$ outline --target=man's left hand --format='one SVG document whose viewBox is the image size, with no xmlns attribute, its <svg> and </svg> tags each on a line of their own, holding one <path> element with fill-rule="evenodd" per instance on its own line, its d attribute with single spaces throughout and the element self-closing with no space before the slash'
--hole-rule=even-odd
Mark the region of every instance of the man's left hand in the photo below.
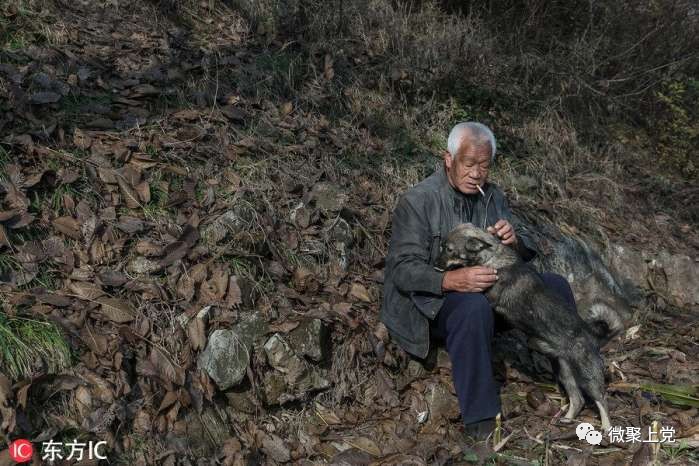
<svg viewBox="0 0 699 466">
<path fill-rule="evenodd" d="M 497 236 L 501 239 L 502 244 L 509 245 L 517 245 L 517 238 L 513 226 L 507 220 L 501 219 L 496 222 L 495 225 L 487 228 L 488 232 Z"/>
</svg>

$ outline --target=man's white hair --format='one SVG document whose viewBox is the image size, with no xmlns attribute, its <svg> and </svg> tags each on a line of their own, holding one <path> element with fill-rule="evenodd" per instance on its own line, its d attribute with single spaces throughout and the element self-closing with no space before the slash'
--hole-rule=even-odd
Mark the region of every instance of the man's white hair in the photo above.
<svg viewBox="0 0 699 466">
<path fill-rule="evenodd" d="M 476 122 L 462 122 L 455 125 L 452 129 L 449 134 L 447 143 L 448 151 L 453 159 L 455 155 L 461 147 L 464 140 L 465 139 L 478 143 L 488 142 L 491 147 L 491 162 L 494 162 L 496 151 L 496 140 L 492 131 L 484 124 Z"/>
</svg>

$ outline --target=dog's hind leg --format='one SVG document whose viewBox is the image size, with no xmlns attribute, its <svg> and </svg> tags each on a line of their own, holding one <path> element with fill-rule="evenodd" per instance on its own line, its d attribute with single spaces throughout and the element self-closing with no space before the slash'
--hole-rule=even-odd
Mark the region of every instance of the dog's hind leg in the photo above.
<svg viewBox="0 0 699 466">
<path fill-rule="evenodd" d="M 599 413 L 603 430 L 606 432 L 611 428 L 611 424 L 608 411 L 608 408 L 605 397 L 604 370 L 604 364 L 600 355 L 592 353 L 584 364 L 579 360 L 573 362 L 580 364 L 580 385 L 585 394 L 594 401 Z"/>
<path fill-rule="evenodd" d="M 606 401 L 603 397 L 601 400 L 595 400 L 595 403 L 599 411 L 603 430 L 606 434 L 612 428 L 608 412 L 608 409 Z"/>
<path fill-rule="evenodd" d="M 564 419 L 569 421 L 573 420 L 584 406 L 584 399 L 568 361 L 563 358 L 558 358 L 559 370 L 559 379 L 567 394 L 569 401 L 569 407 Z"/>
</svg>

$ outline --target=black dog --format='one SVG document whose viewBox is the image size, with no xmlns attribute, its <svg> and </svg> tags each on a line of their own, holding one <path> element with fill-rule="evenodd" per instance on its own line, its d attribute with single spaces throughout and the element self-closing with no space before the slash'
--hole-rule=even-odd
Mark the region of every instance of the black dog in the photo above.
<svg viewBox="0 0 699 466">
<path fill-rule="evenodd" d="M 468 266 L 487 266 L 497 270 L 498 281 L 484 292 L 495 312 L 503 316 L 512 326 L 521 330 L 528 336 L 530 347 L 548 356 L 558 363 L 558 378 L 569 397 L 569 408 L 564 419 L 572 421 L 584 405 L 584 394 L 593 400 L 600 414 L 603 429 L 607 431 L 611 426 L 605 399 L 604 365 L 600 352 L 600 343 L 587 323 L 556 293 L 548 289 L 535 269 L 521 260 L 513 249 L 504 245 L 493 235 L 470 224 L 461 224 L 451 231 L 442 245 L 441 253 L 435 264 L 436 268 L 447 270 Z"/>
</svg>

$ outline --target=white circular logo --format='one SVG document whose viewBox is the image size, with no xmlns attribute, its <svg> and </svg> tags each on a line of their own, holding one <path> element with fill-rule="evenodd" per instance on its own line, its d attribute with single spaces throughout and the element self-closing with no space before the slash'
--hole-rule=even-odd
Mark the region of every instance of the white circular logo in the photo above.
<svg viewBox="0 0 699 466">
<path fill-rule="evenodd" d="M 594 430 L 594 427 L 589 423 L 581 423 L 577 426 L 576 431 L 576 433 L 580 441 L 586 438 L 587 433 Z"/>
<path fill-rule="evenodd" d="M 585 438 L 585 439 L 589 444 L 594 445 L 598 445 L 601 443 L 602 439 L 602 434 L 598 431 L 593 430 L 589 432 L 588 432 Z"/>
</svg>

